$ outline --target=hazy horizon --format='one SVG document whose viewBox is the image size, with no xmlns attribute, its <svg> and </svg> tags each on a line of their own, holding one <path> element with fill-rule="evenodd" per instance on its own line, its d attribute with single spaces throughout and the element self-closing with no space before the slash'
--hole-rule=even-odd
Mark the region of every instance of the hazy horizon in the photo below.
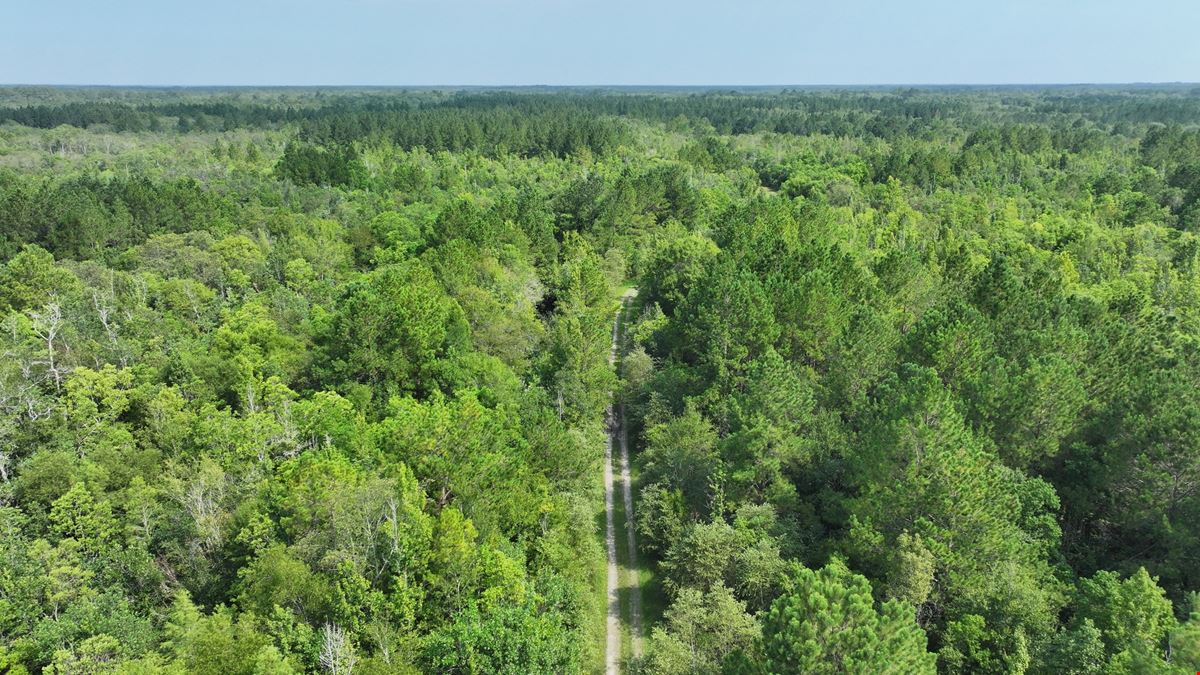
<svg viewBox="0 0 1200 675">
<path fill-rule="evenodd" d="M 1050 82 L 964 82 L 958 83 L 926 82 L 805 84 L 801 83 L 743 84 L 716 83 L 678 84 L 669 83 L 651 84 L 598 83 L 556 84 L 529 83 L 525 84 L 485 84 L 463 83 L 412 84 L 328 83 L 294 84 L 249 83 L 245 84 L 207 83 L 190 84 L 150 83 L 140 84 L 116 82 L 0 82 L 0 88 L 32 88 L 166 90 L 193 89 L 225 90 L 288 89 L 302 90 L 323 89 L 398 90 L 454 90 L 458 89 L 501 90 L 543 89 L 554 90 L 640 90 L 649 92 L 671 90 L 726 90 L 749 91 L 800 90 L 827 90 L 842 89 L 857 90 L 934 89 L 1057 89 L 1086 88 L 1141 88 L 1156 89 L 1200 86 L 1200 80 L 1190 81 L 1174 81 Z"/>
</svg>

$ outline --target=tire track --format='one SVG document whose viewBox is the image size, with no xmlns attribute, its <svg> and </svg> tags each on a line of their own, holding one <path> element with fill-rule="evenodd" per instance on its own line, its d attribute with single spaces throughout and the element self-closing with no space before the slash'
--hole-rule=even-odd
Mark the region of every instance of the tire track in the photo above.
<svg viewBox="0 0 1200 675">
<path fill-rule="evenodd" d="M 624 417 L 624 405 L 610 403 L 606 414 L 608 430 L 606 441 L 604 478 L 605 490 L 607 569 L 607 627 L 605 668 L 607 675 L 617 675 L 620 671 L 621 649 L 621 569 L 617 554 L 617 536 L 614 512 L 614 484 L 619 481 L 625 515 L 624 525 L 627 548 L 626 570 L 631 634 L 632 656 L 636 658 L 642 655 L 642 612 L 641 593 L 633 515 L 632 489 L 630 476 L 627 432 Z M 614 317 L 609 362 L 610 366 L 616 366 L 622 320 L 630 301 L 636 294 L 636 290 L 630 290 L 623 295 L 620 306 Z M 619 447 L 619 478 L 614 477 L 613 462 L 614 443 Z"/>
</svg>

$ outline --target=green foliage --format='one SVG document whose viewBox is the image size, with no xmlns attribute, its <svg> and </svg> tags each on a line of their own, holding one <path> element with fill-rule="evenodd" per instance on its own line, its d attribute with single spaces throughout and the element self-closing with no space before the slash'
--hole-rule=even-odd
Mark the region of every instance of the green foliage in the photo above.
<svg viewBox="0 0 1200 675">
<path fill-rule="evenodd" d="M 745 609 L 744 604 L 735 599 L 733 593 L 722 585 L 717 585 L 707 592 L 691 589 L 682 590 L 666 613 L 663 626 L 655 629 L 653 636 L 655 649 L 647 668 L 649 672 L 662 674 L 713 673 L 722 672 L 722 665 L 734 655 L 754 648 L 761 637 L 759 624 Z"/>
<path fill-rule="evenodd" d="M 0 272 L 0 307 L 19 311 L 39 309 L 58 297 L 68 297 L 80 293 L 79 282 L 69 270 L 54 266 L 54 256 L 37 245 L 26 245 L 19 253 L 8 260 Z"/>
<path fill-rule="evenodd" d="M 1151 87 L 659 92 L 0 89 L 0 635 L 0 671 L 17 673 L 596 672 L 604 646 L 600 479 L 609 405 L 621 405 L 633 460 L 638 554 L 649 565 L 644 668 L 657 672 L 943 671 L 950 672 L 1194 672 L 1200 668 L 1194 593 L 1200 585 L 1200 285 L 1200 143 L 1198 98 L 1188 86 Z M 618 294 L 635 285 L 612 353 Z"/>
<path fill-rule="evenodd" d="M 243 614 L 235 619 L 232 610 L 220 606 L 211 614 L 206 614 L 196 607 L 185 593 L 181 593 L 175 598 L 165 630 L 169 650 L 173 658 L 189 673 L 234 673 L 287 672 L 281 656 L 270 643 L 270 638 L 256 629 L 253 614 Z"/>
<path fill-rule="evenodd" d="M 836 562 L 817 571 L 802 569 L 796 573 L 793 588 L 774 603 L 764 619 L 763 634 L 764 671 L 774 673 L 800 672 L 823 673 L 850 672 L 934 672 L 936 657 L 926 651 L 925 633 L 914 621 L 910 607 L 901 602 L 887 601 L 878 607 L 871 596 L 871 586 L 864 577 L 852 573 Z"/>
<path fill-rule="evenodd" d="M 1153 654 L 1161 652 L 1167 635 L 1176 626 L 1171 603 L 1143 567 L 1136 572 L 1123 581 L 1114 573 L 1101 571 L 1094 576 L 1080 581 L 1078 591 L 1077 618 L 1093 625 L 1099 630 L 1107 655 L 1120 660 L 1131 654 Z"/>
<path fill-rule="evenodd" d="M 439 389 L 440 381 L 446 377 L 447 362 L 466 346 L 469 333 L 461 308 L 438 284 L 429 269 L 416 261 L 379 268 L 349 286 L 338 303 L 338 312 L 331 319 L 328 333 L 324 336 L 331 373 L 342 381 L 371 386 L 380 400 L 399 393 L 426 394 Z"/>
<path fill-rule="evenodd" d="M 355 186 L 361 182 L 365 170 L 351 147 L 328 149 L 324 147 L 292 142 L 288 144 L 275 170 L 281 178 L 298 183 L 328 186 Z"/>
<path fill-rule="evenodd" d="M 421 665 L 429 672 L 497 673 L 554 673 L 575 671 L 579 666 L 573 657 L 574 651 L 566 641 L 558 616 L 540 612 L 528 605 L 502 606 L 482 612 L 472 607 L 459 614 L 455 621 L 428 637 L 421 650 Z"/>
</svg>

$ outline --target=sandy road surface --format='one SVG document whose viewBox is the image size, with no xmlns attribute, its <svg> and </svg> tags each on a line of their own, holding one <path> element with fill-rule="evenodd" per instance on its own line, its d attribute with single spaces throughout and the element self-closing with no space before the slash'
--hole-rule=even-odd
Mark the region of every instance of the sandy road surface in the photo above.
<svg viewBox="0 0 1200 675">
<path fill-rule="evenodd" d="M 619 482 L 626 519 L 624 525 L 627 546 L 626 575 L 629 582 L 628 600 L 630 608 L 632 656 L 641 656 L 642 617 L 640 580 L 636 566 L 637 553 L 633 523 L 632 490 L 629 468 L 628 443 L 624 420 L 624 404 L 610 405 L 607 416 L 609 432 L 606 441 L 604 476 L 606 519 L 607 579 L 607 603 L 606 674 L 616 675 L 620 672 L 621 649 L 621 625 L 620 578 L 621 566 L 618 561 L 616 542 L 617 536 L 614 514 L 614 489 Z M 617 356 L 622 316 L 631 298 L 637 294 L 632 288 L 622 297 L 621 306 L 614 316 L 609 363 L 615 365 Z M 619 447 L 619 478 L 614 477 L 613 462 L 614 443 Z"/>
</svg>

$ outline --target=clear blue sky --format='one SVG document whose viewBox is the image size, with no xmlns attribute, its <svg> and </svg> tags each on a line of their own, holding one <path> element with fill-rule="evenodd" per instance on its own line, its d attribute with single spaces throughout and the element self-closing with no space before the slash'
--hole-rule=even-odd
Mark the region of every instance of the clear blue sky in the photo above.
<svg viewBox="0 0 1200 675">
<path fill-rule="evenodd" d="M 0 83 L 80 84 L 277 85 L 332 84 L 401 85 L 454 84 L 818 84 L 1152 82 L 1200 80 L 1200 0 L 742 0 L 718 3 L 701 0 L 0 0 Z"/>
</svg>

